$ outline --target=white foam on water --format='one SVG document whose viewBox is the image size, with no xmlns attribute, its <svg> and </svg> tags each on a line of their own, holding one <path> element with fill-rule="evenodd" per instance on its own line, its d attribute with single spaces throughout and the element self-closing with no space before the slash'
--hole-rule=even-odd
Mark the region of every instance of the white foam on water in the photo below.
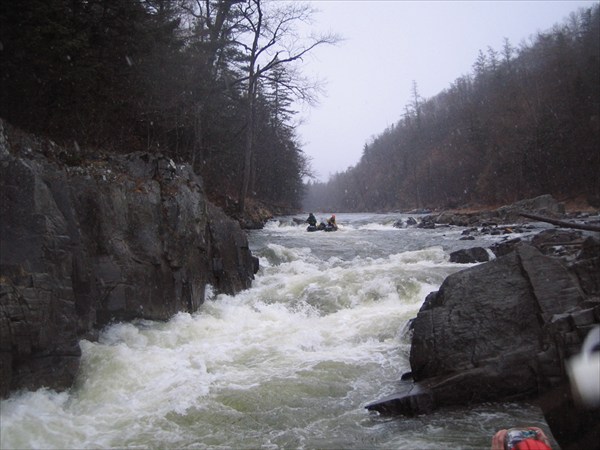
<svg viewBox="0 0 600 450">
<path fill-rule="evenodd" d="M 362 230 L 385 231 L 390 231 L 395 232 L 399 230 L 399 228 L 393 226 L 393 224 L 391 223 L 384 224 L 375 222 L 371 222 L 357 227 L 358 230 Z"/>
<path fill-rule="evenodd" d="M 379 259 L 361 258 L 346 262 L 335 258 L 324 261 L 313 258 L 310 249 L 268 245 L 266 261 L 252 288 L 235 296 L 222 295 L 206 303 L 196 315 L 178 314 L 167 323 L 143 322 L 114 325 L 103 332 L 97 343 L 82 341 L 82 368 L 76 387 L 68 393 L 57 394 L 44 390 L 14 396 L 2 407 L 3 447 L 70 447 L 136 445 L 139 437 L 171 414 L 184 415 L 191 409 L 216 408 L 214 395 L 231 399 L 234 391 L 264 391 L 262 408 L 275 411 L 288 401 L 303 403 L 311 394 L 316 402 L 331 389 L 335 398 L 343 398 L 359 384 L 361 372 L 386 367 L 393 377 L 399 376 L 402 365 L 406 368 L 406 355 L 400 352 L 400 325 L 416 314 L 424 293 L 442 280 L 446 271 L 442 269 L 443 251 L 432 249 Z M 274 383 L 279 394 L 269 400 L 267 386 Z M 172 433 L 166 433 L 165 439 L 173 439 Z"/>
</svg>

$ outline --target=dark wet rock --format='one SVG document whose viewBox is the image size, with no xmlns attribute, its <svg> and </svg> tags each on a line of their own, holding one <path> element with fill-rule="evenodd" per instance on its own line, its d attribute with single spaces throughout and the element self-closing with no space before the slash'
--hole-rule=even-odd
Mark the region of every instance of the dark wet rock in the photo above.
<svg viewBox="0 0 600 450">
<path fill-rule="evenodd" d="M 412 372 L 404 372 L 401 377 L 401 381 L 413 381 Z"/>
<path fill-rule="evenodd" d="M 600 410 L 584 410 L 576 406 L 570 390 L 565 367 L 569 358 L 580 351 L 583 340 L 591 328 L 600 323 L 600 255 L 596 251 L 600 243 L 593 237 L 586 239 L 575 261 L 546 255 L 530 244 L 514 242 L 512 251 L 492 261 L 463 270 L 447 277 L 438 291 L 428 295 L 416 318 L 411 322 L 412 342 L 410 354 L 411 372 L 415 383 L 433 399 L 433 407 L 470 404 L 479 402 L 516 400 L 524 398 L 537 399 L 553 434 L 563 449 L 594 447 L 600 440 Z M 422 409 L 418 402 L 411 398 L 410 390 L 405 389 L 397 395 L 376 403 L 378 411 L 388 414 L 420 414 L 432 409 L 428 404 Z M 548 242 L 540 237 L 536 242 Z"/>
<path fill-rule="evenodd" d="M 522 238 L 509 239 L 511 240 L 497 242 L 491 245 L 490 249 L 494 254 L 497 257 L 503 256 L 508 254 L 514 251 L 517 245 L 522 242 Z"/>
<path fill-rule="evenodd" d="M 398 220 L 392 225 L 397 228 L 402 228 L 413 227 L 415 226 L 420 227 L 420 222 L 418 221 L 413 217 L 408 217 L 405 222 L 401 219 Z M 430 226 L 426 224 L 422 226 L 424 227 L 428 227 Z"/>
<path fill-rule="evenodd" d="M 434 229 L 436 228 L 436 224 L 435 219 L 431 216 L 426 216 L 421 219 L 421 221 L 417 224 L 417 228 L 426 229 Z"/>
<path fill-rule="evenodd" d="M 600 240 L 589 235 L 584 241 L 575 260 L 569 264 L 569 269 L 577 278 L 579 284 L 584 293 L 588 296 L 588 299 L 591 304 L 600 304 Z"/>
<path fill-rule="evenodd" d="M 583 235 L 581 231 L 550 229 L 541 232 L 532 237 L 531 244 L 541 250 L 548 246 L 571 245 L 579 245 L 583 243 Z"/>
<path fill-rule="evenodd" d="M 589 236 L 584 239 L 580 252 L 577 257 L 577 259 L 588 259 L 597 257 L 600 253 L 600 235 L 598 238 L 591 236 Z"/>
<path fill-rule="evenodd" d="M 100 158 L 85 165 L 66 165 L 51 155 L 60 154 L 60 149 L 50 142 L 19 132 L 0 120 L 0 270 L 0 359 L 2 363 L 0 394 L 4 397 L 10 390 L 22 388 L 33 389 L 45 386 L 57 389 L 70 386 L 78 367 L 80 338 L 94 339 L 99 329 L 110 322 L 137 319 L 165 320 L 181 311 L 194 312 L 204 300 L 206 287 L 210 284 L 219 292 L 234 293 L 250 286 L 257 265 L 249 250 L 246 235 L 237 224 L 206 200 L 199 177 L 187 166 L 179 165 L 159 155 L 140 153 Z"/>
<path fill-rule="evenodd" d="M 406 221 L 406 225 L 409 226 L 414 226 L 418 224 L 417 220 L 415 218 L 411 217 L 409 217 Z"/>
<path fill-rule="evenodd" d="M 398 392 L 365 406 L 369 411 L 375 411 L 384 415 L 399 415 L 412 416 L 431 413 L 435 408 L 435 403 L 431 391 L 417 384 L 409 382 L 403 382 Z"/>
<path fill-rule="evenodd" d="M 428 294 L 425 299 L 423 304 L 420 309 L 422 311 L 426 311 L 441 305 L 443 300 L 442 296 L 438 295 L 440 291 L 435 291 Z M 412 320 L 410 330 L 414 329 L 414 325 L 416 318 Z"/>
<path fill-rule="evenodd" d="M 470 263 L 484 262 L 489 261 L 489 255 L 486 249 L 479 247 L 475 247 L 467 249 L 463 249 L 455 251 L 450 254 L 450 262 L 465 264 Z"/>
<path fill-rule="evenodd" d="M 449 402 L 470 399 L 484 401 L 535 389 L 535 378 L 530 372 L 529 361 L 538 350 L 536 339 L 536 311 L 533 303 L 524 301 L 531 295 L 529 281 L 520 274 L 521 262 L 517 252 L 503 258 L 459 272 L 447 278 L 436 295 L 436 307 L 423 307 L 415 321 L 410 359 L 413 375 L 416 381 L 448 375 L 446 385 L 438 383 L 443 388 L 434 390 L 435 394 Z M 496 388 L 479 392 L 469 386 L 471 381 L 476 385 L 489 384 Z M 506 371 L 505 364 L 515 368 L 514 377 L 501 382 Z M 452 377 L 460 379 L 460 383 L 452 383 Z M 507 355 L 500 356 L 506 349 L 510 349 Z M 527 362 L 520 368 L 516 362 Z M 482 370 L 485 365 L 490 365 L 490 369 Z M 494 339 L 485 339 L 493 333 Z M 516 335 L 519 342 L 514 342 Z"/>
<path fill-rule="evenodd" d="M 396 228 L 405 228 L 406 226 L 402 219 L 399 219 L 393 223 L 392 226 Z"/>
</svg>

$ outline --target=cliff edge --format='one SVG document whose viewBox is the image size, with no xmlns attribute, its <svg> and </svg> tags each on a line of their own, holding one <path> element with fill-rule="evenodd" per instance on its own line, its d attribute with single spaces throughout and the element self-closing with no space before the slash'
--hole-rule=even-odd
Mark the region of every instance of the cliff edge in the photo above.
<svg viewBox="0 0 600 450">
<path fill-rule="evenodd" d="M 180 311 L 193 312 L 203 303 L 208 285 L 219 292 L 234 293 L 250 286 L 259 261 L 251 255 L 246 236 L 238 224 L 205 199 L 201 179 L 187 165 L 180 165 L 160 155 L 145 153 L 106 156 L 84 161 L 50 141 L 21 132 L 0 119 L 0 397 L 20 388 L 35 389 L 44 386 L 58 390 L 70 386 L 78 369 L 81 338 L 95 339 L 99 329 L 113 321 L 140 319 L 165 320 Z"/>
</svg>

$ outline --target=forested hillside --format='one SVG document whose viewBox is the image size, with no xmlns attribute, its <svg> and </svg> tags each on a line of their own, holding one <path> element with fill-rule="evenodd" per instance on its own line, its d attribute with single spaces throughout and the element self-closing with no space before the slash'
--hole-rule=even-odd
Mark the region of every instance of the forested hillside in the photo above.
<svg viewBox="0 0 600 450">
<path fill-rule="evenodd" d="M 314 12 L 303 3 L 268 3 L 262 0 L 19 0 L 2 2 L 0 9 L 0 116 L 22 129 L 47 136 L 73 150 L 63 158 L 73 164 L 97 156 L 96 152 L 162 152 L 177 161 L 189 162 L 204 179 L 209 196 L 232 211 L 243 211 L 247 198 L 282 207 L 299 207 L 302 194 L 302 179 L 309 171 L 307 159 L 300 148 L 293 128 L 291 102 L 298 99 L 311 100 L 319 89 L 297 73 L 295 62 L 318 45 L 336 42 L 336 38 L 329 35 L 300 39 L 295 32 L 295 24 L 306 21 Z"/>
<path fill-rule="evenodd" d="M 560 199 L 583 198 L 596 206 L 600 205 L 600 9 L 598 4 L 572 14 L 568 20 L 517 48 L 506 39 L 503 48 L 481 51 L 469 74 L 454 81 L 449 88 L 430 99 L 420 98 L 417 82 L 412 87 L 412 103 L 406 106 L 402 119 L 365 145 L 362 156 L 357 165 L 333 176 L 329 183 L 309 183 L 304 208 L 312 210 L 364 211 L 422 208 L 498 205 L 541 194 L 552 194 Z"/>
</svg>

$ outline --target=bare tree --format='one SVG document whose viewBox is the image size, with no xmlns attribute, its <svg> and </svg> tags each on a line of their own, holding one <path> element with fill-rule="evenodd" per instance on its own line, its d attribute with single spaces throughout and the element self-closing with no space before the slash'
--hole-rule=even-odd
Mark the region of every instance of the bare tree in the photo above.
<svg viewBox="0 0 600 450">
<path fill-rule="evenodd" d="M 188 96 L 187 115 L 193 119 L 193 143 L 190 149 L 190 161 L 193 167 L 197 168 L 196 162 L 204 162 L 207 158 L 207 147 L 205 141 L 205 133 L 208 111 L 218 96 L 224 95 L 224 90 L 217 81 L 227 72 L 231 57 L 229 53 L 235 46 L 234 40 L 239 32 L 233 6 L 246 0 L 160 0 L 179 4 L 179 8 L 183 12 L 181 20 L 186 30 L 187 45 L 188 49 L 194 49 L 195 63 L 190 66 L 190 72 L 188 76 L 192 79 L 192 91 L 196 94 Z"/>
<path fill-rule="evenodd" d="M 309 5 L 301 2 L 267 2 L 263 0 L 247 0 L 236 5 L 240 29 L 242 33 L 236 43 L 243 49 L 245 56 L 242 67 L 244 74 L 237 82 L 245 83 L 247 109 L 246 140 L 245 144 L 243 174 L 239 198 L 239 212 L 243 215 L 250 183 L 254 138 L 255 104 L 260 81 L 267 80 L 290 92 L 294 97 L 309 102 L 314 101 L 318 86 L 309 82 L 304 78 L 295 76 L 295 64 L 315 48 L 324 44 L 334 44 L 340 39 L 334 34 L 313 35 L 303 38 L 297 32 L 297 25 L 310 23 L 315 10 Z"/>
</svg>

